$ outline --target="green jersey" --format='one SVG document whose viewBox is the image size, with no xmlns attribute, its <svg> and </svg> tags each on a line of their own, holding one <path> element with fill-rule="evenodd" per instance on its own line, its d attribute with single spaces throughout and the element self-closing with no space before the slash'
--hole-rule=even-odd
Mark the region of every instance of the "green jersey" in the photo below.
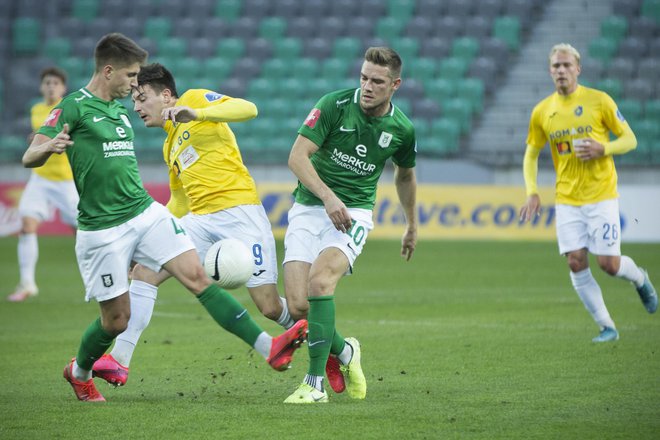
<svg viewBox="0 0 660 440">
<path fill-rule="evenodd" d="M 80 201 L 78 207 L 78 228 L 82 230 L 100 230 L 119 225 L 133 218 L 145 210 L 154 201 L 144 189 L 139 173 L 133 145 L 134 134 L 125 107 L 117 101 L 106 101 L 94 96 L 87 89 L 83 88 L 64 98 L 51 112 L 38 133 L 53 138 L 61 131 L 66 122 L 69 126 L 69 133 L 74 143 L 67 151 Z"/>
<path fill-rule="evenodd" d="M 398 166 L 405 168 L 415 167 L 416 145 L 414 126 L 399 108 L 393 105 L 390 112 L 381 117 L 370 117 L 363 112 L 359 103 L 360 89 L 346 89 L 327 94 L 320 99 L 303 124 L 298 133 L 315 143 L 320 149 L 311 156 L 312 165 L 321 179 L 347 207 L 372 209 L 375 203 L 377 183 L 388 158 L 392 157 L 392 161 Z M 294 193 L 296 202 L 306 205 L 319 205 L 323 202 L 299 181 Z"/>
</svg>

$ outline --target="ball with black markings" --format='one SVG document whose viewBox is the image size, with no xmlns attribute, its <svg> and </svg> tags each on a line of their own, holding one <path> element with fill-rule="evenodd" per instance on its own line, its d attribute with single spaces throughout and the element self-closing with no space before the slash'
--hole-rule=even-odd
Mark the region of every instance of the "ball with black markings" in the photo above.
<svg viewBox="0 0 660 440">
<path fill-rule="evenodd" d="M 244 285 L 251 277 L 255 269 L 255 265 L 254 258 L 251 251 L 244 243 L 239 240 L 230 238 L 221 240 L 213 244 L 208 250 L 205 257 L 204 266 L 206 273 L 216 284 L 226 289 L 235 289 Z"/>
</svg>

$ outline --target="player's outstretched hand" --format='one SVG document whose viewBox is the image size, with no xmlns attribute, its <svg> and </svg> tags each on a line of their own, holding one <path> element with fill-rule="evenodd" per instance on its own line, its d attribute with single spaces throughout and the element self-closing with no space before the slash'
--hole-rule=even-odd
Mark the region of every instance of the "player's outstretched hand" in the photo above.
<svg viewBox="0 0 660 440">
<path fill-rule="evenodd" d="M 402 238 L 401 256 L 407 261 L 410 261 L 413 255 L 416 246 L 417 236 L 417 230 L 406 229 Z"/>
<path fill-rule="evenodd" d="M 66 151 L 67 148 L 73 145 L 74 142 L 70 139 L 70 135 L 68 134 L 69 128 L 68 124 L 65 123 L 61 131 L 51 140 L 50 149 L 51 153 L 61 154 Z"/>
<path fill-rule="evenodd" d="M 193 121 L 197 119 L 197 113 L 192 108 L 185 106 L 175 106 L 163 110 L 162 115 L 162 120 L 170 120 L 174 123 L 180 122 L 181 123 L 185 123 Z"/>
<path fill-rule="evenodd" d="M 519 215 L 519 219 L 521 223 L 530 221 L 534 217 L 540 215 L 540 209 L 541 205 L 540 198 L 538 194 L 531 194 L 527 199 L 526 203 L 521 207 Z"/>
</svg>

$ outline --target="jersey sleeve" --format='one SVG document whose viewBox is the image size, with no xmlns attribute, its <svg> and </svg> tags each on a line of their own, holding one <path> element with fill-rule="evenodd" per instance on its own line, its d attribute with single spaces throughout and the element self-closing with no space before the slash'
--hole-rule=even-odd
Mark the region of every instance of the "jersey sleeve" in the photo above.
<svg viewBox="0 0 660 440">
<path fill-rule="evenodd" d="M 166 206 L 171 213 L 178 218 L 181 218 L 189 212 L 189 201 L 184 189 L 181 181 L 172 169 L 170 169 L 169 174 L 170 198 Z"/>
<path fill-rule="evenodd" d="M 80 111 L 78 105 L 69 101 L 63 101 L 54 108 L 51 111 L 41 126 L 37 131 L 38 134 L 42 134 L 50 138 L 53 138 L 62 130 L 65 123 L 69 125 L 69 134 L 72 134 L 77 128 L 80 117 Z"/>
<path fill-rule="evenodd" d="M 624 117 L 618 109 L 616 104 L 612 98 L 606 93 L 602 93 L 602 107 L 603 123 L 616 137 L 620 137 L 625 131 L 628 124 Z"/>
<path fill-rule="evenodd" d="M 547 141 L 546 136 L 543 130 L 542 123 L 542 114 L 543 112 L 541 106 L 536 106 L 533 110 L 530 119 L 527 139 L 526 144 L 534 147 L 540 149 L 544 147 Z"/>
<path fill-rule="evenodd" d="M 229 96 L 213 91 L 205 89 L 192 89 L 185 92 L 181 97 L 178 105 L 186 105 L 195 108 L 204 108 L 212 106 L 231 99 Z"/>
<path fill-rule="evenodd" d="M 324 144 L 326 138 L 328 137 L 336 123 L 339 113 L 334 97 L 330 95 L 324 95 L 317 103 L 311 111 L 298 131 L 299 134 L 309 139 L 315 144 L 320 147 Z"/>
<path fill-rule="evenodd" d="M 397 166 L 404 168 L 414 168 L 416 163 L 417 144 L 414 127 L 411 124 L 411 128 L 407 134 L 402 147 L 393 155 L 392 160 Z"/>
</svg>

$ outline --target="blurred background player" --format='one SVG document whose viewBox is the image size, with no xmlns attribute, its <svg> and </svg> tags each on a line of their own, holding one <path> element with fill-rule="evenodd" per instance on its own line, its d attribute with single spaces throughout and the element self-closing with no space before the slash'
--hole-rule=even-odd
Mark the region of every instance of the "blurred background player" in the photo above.
<svg viewBox="0 0 660 440">
<path fill-rule="evenodd" d="M 269 220 L 258 196 L 255 183 L 244 164 L 234 135 L 227 123 L 245 121 L 256 117 L 257 109 L 254 103 L 203 89 L 188 90 L 179 97 L 173 75 L 163 66 L 157 63 L 142 67 L 138 76 L 138 86 L 132 93 L 134 108 L 147 127 L 161 127 L 167 135 L 163 148 L 164 159 L 169 169 L 171 197 L 166 207 L 178 218 L 195 245 L 201 261 L 212 244 L 226 237 L 242 240 L 255 255 L 255 272 L 247 284 L 248 291 L 261 312 L 268 318 L 288 329 L 295 323 L 289 314 L 285 299 L 280 297 L 277 290 L 277 263 L 275 242 Z M 129 364 L 135 347 L 151 318 L 159 285 L 172 276 L 165 271 L 157 273 L 137 264 L 133 270 L 130 288 L 131 304 L 131 317 L 126 331 L 118 336 L 111 352 L 103 356 L 94 366 L 94 374 L 116 385 L 123 385 L 127 380 Z"/>
<path fill-rule="evenodd" d="M 416 156 L 416 139 L 413 125 L 400 109 L 391 103 L 391 98 L 400 85 L 402 63 L 398 54 L 390 48 L 372 47 L 366 51 L 360 74 L 360 88 L 340 90 L 323 96 L 312 110 L 299 130 L 289 157 L 289 166 L 299 180 L 295 195 L 295 202 L 288 215 L 289 224 L 286 232 L 284 270 L 286 296 L 295 319 L 310 309 L 307 314 L 309 326 L 308 342 L 310 363 L 307 374 L 297 390 L 286 399 L 284 403 L 311 403 L 328 402 L 328 397 L 323 385 L 324 371 L 331 352 L 341 366 L 346 389 L 351 398 L 365 399 L 367 385 L 361 366 L 360 344 L 356 338 L 343 338 L 335 328 L 335 312 L 334 293 L 338 282 L 345 275 L 350 274 L 373 226 L 372 211 L 375 203 L 377 182 L 389 157 L 395 163 L 395 183 L 399 199 L 405 214 L 406 226 L 402 241 L 401 255 L 408 260 L 412 257 L 417 237 L 415 160 Z"/>
<path fill-rule="evenodd" d="M 147 56 L 147 52 L 130 39 L 119 33 L 110 33 L 101 38 L 95 48 L 95 71 L 87 86 L 67 96 L 51 113 L 47 122 L 39 130 L 23 157 L 25 167 L 40 167 L 52 153 L 67 152 L 80 197 L 76 249 L 76 255 L 86 290 L 86 300 L 96 299 L 100 308 L 100 316 L 88 326 L 83 335 L 77 355 L 64 368 L 63 375 L 80 401 L 106 401 L 96 388 L 92 378 L 92 366 L 113 343 L 115 337 L 126 330 L 131 311 L 127 272 L 132 260 L 158 272 L 163 267 L 193 294 L 218 324 L 250 345 L 277 371 L 286 369 L 305 335 L 307 322 L 301 321 L 282 335 L 273 338 L 253 321 L 246 309 L 231 296 L 208 278 L 189 237 L 166 208 L 152 199 L 143 187 L 135 157 L 133 141 L 134 135 L 127 110 L 117 99 L 125 97 L 137 86 L 137 75 Z"/>
<path fill-rule="evenodd" d="M 617 186 L 617 175 L 612 155 L 623 154 L 636 148 L 636 137 L 611 97 L 604 92 L 578 85 L 578 77 L 581 73 L 580 54 L 570 44 L 557 44 L 550 50 L 549 71 L 557 91 L 543 100 L 532 111 L 523 168 L 527 196 L 527 200 L 520 212 L 521 220 L 528 221 L 540 212 L 540 199 L 537 189 L 537 176 L 538 158 L 542 148 L 549 142 L 556 175 L 556 228 L 560 254 L 566 255 L 573 286 L 587 309 L 600 328 L 600 334 L 593 338 L 594 342 L 614 341 L 620 337 L 605 305 L 600 287 L 589 270 L 588 251 L 596 256 L 600 268 L 608 274 L 633 282 L 647 312 L 655 313 L 658 303 L 657 295 L 646 271 L 638 267 L 630 257 L 621 255 L 621 233 Z M 609 142 L 609 132 L 618 138 Z"/>
<path fill-rule="evenodd" d="M 19 205 L 19 213 L 21 217 L 22 225 L 18 241 L 18 257 L 20 276 L 20 281 L 14 292 L 7 297 L 7 301 L 20 302 L 38 294 L 35 275 L 39 252 L 38 247 L 37 231 L 40 223 L 49 220 L 54 216 L 55 208 L 59 210 L 62 220 L 74 228 L 76 224 L 78 197 L 68 159 L 66 154 L 53 154 L 43 166 L 34 169 L 22 195 Z M 43 101 L 35 104 L 31 110 L 31 122 L 33 130 L 27 142 L 31 142 L 35 132 L 44 124 L 52 109 L 60 102 L 66 91 L 67 78 L 64 71 L 55 67 L 50 67 L 43 70 L 40 75 L 41 80 L 40 89 Z"/>
</svg>

